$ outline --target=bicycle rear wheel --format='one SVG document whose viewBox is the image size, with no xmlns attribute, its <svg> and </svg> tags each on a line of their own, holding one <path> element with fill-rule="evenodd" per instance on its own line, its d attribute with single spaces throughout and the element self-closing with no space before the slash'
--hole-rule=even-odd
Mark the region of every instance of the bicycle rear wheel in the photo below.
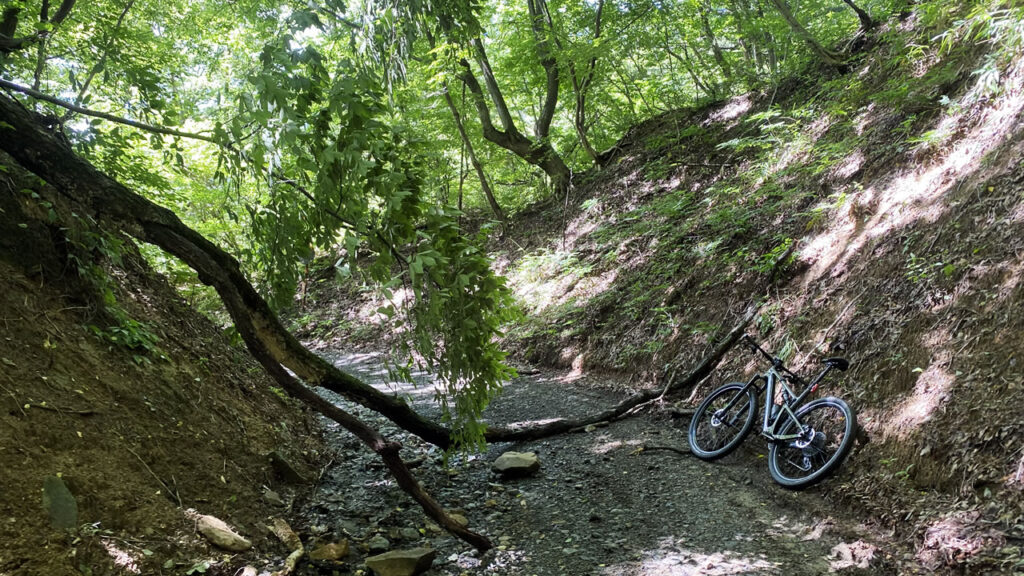
<svg viewBox="0 0 1024 576">
<path fill-rule="evenodd" d="M 688 437 L 691 450 L 694 455 L 704 460 L 713 460 L 726 455 L 734 450 L 752 429 L 757 408 L 757 392 L 753 387 L 748 388 L 745 393 L 739 394 L 746 384 L 741 383 L 729 383 L 715 390 L 698 406 L 690 423 Z"/>
<path fill-rule="evenodd" d="M 801 433 L 800 439 L 773 442 L 769 451 L 769 469 L 774 480 L 782 486 L 793 489 L 804 488 L 822 480 L 841 463 L 854 443 L 856 422 L 855 414 L 843 400 L 831 397 L 816 400 L 801 407 L 795 414 L 803 427 L 803 431 L 797 430 L 797 422 L 787 417 L 775 432 L 776 436 Z"/>
</svg>

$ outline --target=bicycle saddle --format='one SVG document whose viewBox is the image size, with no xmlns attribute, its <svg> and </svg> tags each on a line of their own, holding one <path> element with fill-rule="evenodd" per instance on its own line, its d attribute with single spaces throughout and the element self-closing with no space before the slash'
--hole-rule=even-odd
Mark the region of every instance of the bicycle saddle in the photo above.
<svg viewBox="0 0 1024 576">
<path fill-rule="evenodd" d="M 822 364 L 823 363 L 831 367 L 837 368 L 841 371 L 845 371 L 849 368 L 849 363 L 846 359 L 839 357 L 832 357 L 822 360 Z"/>
</svg>

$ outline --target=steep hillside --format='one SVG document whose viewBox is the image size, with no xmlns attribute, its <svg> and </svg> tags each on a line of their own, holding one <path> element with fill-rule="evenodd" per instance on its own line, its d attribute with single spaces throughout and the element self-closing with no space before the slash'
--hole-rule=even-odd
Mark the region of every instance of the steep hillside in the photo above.
<svg viewBox="0 0 1024 576">
<path fill-rule="evenodd" d="M 762 306 L 751 331 L 800 371 L 811 372 L 820 356 L 836 352 L 852 360 L 852 370 L 828 384 L 826 393 L 844 397 L 858 410 L 866 439 L 836 479 L 819 489 L 837 501 L 858 507 L 867 517 L 917 540 L 919 561 L 931 568 L 977 562 L 1007 570 L 1021 567 L 1020 539 L 1024 537 L 1024 387 L 1020 383 L 1024 248 L 1024 65 L 1015 55 L 1019 30 L 1008 37 L 967 19 L 948 33 L 954 41 L 940 48 L 931 41 L 936 32 L 910 13 L 877 32 L 845 73 L 819 68 L 767 90 L 696 109 L 670 112 L 634 128 L 618 143 L 609 166 L 583 174 L 570 196 L 521 214 L 495 252 L 527 312 L 524 321 L 509 329 L 505 344 L 518 360 L 621 373 L 623 386 L 658 386 L 696 362 L 752 302 Z M 306 316 L 299 319 L 312 335 L 362 340 L 372 337 L 373 302 L 361 296 L 361 307 L 345 299 L 328 319 Z M 749 377 L 758 363 L 738 351 L 685 401 L 695 402 L 725 378 Z"/>
<path fill-rule="evenodd" d="M 917 77 L 894 87 L 890 39 L 903 32 L 891 31 L 846 75 L 793 81 L 769 93 L 736 98 L 700 110 L 669 113 L 637 127 L 622 140 L 612 165 L 580 186 L 565 217 L 558 206 L 525 221 L 532 242 L 504 249 L 505 268 L 530 314 L 526 323 L 511 330 L 508 345 L 530 361 L 621 371 L 641 385 L 656 385 L 695 362 L 752 301 L 763 306 L 751 330 L 796 366 L 810 373 L 818 356 L 834 352 L 851 358 L 854 368 L 826 390 L 855 404 L 868 438 L 839 478 L 822 489 L 889 525 L 903 526 L 919 541 L 919 558 L 927 567 L 968 562 L 982 550 L 1003 555 L 1004 568 L 1020 561 L 1024 479 L 1024 391 L 1019 380 L 1024 233 L 1024 124 L 1021 61 L 1007 65 L 999 90 L 989 90 L 975 71 L 985 60 L 978 52 L 917 62 Z M 718 373 L 692 393 L 693 402 L 724 378 L 750 376 L 757 363 L 737 351 Z M 781 269 L 773 263 L 795 247 Z"/>
<path fill-rule="evenodd" d="M 225 520 L 254 541 L 258 552 L 277 556 L 284 548 L 259 525 L 286 512 L 263 498 L 266 485 L 290 501 L 298 489 L 281 481 L 266 456 L 275 451 L 304 471 L 318 449 L 318 425 L 291 402 L 272 393 L 269 380 L 243 350 L 231 346 L 209 321 L 190 310 L 164 281 L 148 271 L 132 245 L 100 233 L 79 218 L 39 201 L 35 191 L 46 184 L 24 171 L 9 157 L 0 155 L 0 430 L 0 573 L 6 575 L 235 573 L 254 553 L 234 558 L 208 544 L 195 532 L 195 514 L 210 514 Z M 76 505 L 61 497 L 60 483 L 70 491 Z"/>
</svg>

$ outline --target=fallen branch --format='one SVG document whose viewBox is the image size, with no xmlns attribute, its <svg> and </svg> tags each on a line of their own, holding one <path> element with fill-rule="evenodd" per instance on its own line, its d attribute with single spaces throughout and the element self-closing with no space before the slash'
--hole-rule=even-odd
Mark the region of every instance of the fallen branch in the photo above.
<svg viewBox="0 0 1024 576">
<path fill-rule="evenodd" d="M 696 410 L 691 408 L 687 409 L 674 408 L 671 409 L 670 414 L 672 418 L 678 418 L 691 417 L 695 414 Z"/>
<path fill-rule="evenodd" d="M 654 446 L 642 445 L 637 454 L 642 454 L 653 451 L 671 451 L 683 455 L 689 456 L 693 453 L 688 449 L 682 449 L 670 446 Z"/>
<path fill-rule="evenodd" d="M 34 408 L 56 412 L 62 414 L 69 414 L 86 416 L 96 414 L 97 412 L 91 409 L 78 410 L 70 409 L 65 409 L 47 405 L 46 404 L 30 403 L 25 405 L 32 408 Z"/>
<path fill-rule="evenodd" d="M 400 456 L 401 443 L 388 441 L 375 430 L 354 416 L 348 413 L 305 386 L 279 365 L 275 364 L 271 366 L 264 365 L 276 381 L 292 395 L 339 424 L 358 438 L 379 456 L 396 480 L 399 486 L 417 502 L 426 513 L 442 527 L 481 551 L 487 551 L 494 545 L 483 535 L 470 531 L 455 521 L 444 509 L 422 486 L 416 479 Z"/>
<path fill-rule="evenodd" d="M 445 427 L 416 413 L 401 397 L 385 393 L 341 370 L 303 346 L 281 323 L 277 316 L 244 275 L 237 260 L 181 221 L 174 213 L 131 191 L 78 156 L 44 127 L 40 118 L 6 95 L 0 95 L 0 148 L 27 169 L 48 182 L 61 197 L 46 199 L 67 206 L 79 214 L 88 214 L 109 229 L 119 229 L 141 241 L 155 245 L 180 259 L 198 273 L 199 280 L 215 289 L 243 339 L 254 356 L 263 354 L 262 364 L 269 362 L 286 367 L 312 386 L 321 386 L 386 417 L 400 427 L 439 447 L 448 448 L 451 444 L 450 431 Z"/>
<path fill-rule="evenodd" d="M 284 565 L 282 569 L 273 573 L 272 576 L 289 576 L 296 570 L 298 563 L 306 552 L 300 538 L 292 529 L 287 522 L 279 518 L 274 518 L 271 530 L 278 538 L 284 544 L 292 551 L 285 560 Z"/>
<path fill-rule="evenodd" d="M 0 79 L 0 87 L 23 93 L 35 99 L 49 103 L 83 115 L 107 120 L 112 122 L 137 128 L 150 132 L 165 135 L 205 141 L 219 145 L 221 144 L 213 137 L 208 135 L 180 131 L 165 127 L 150 124 L 83 107 L 60 99 L 33 89 L 15 83 Z"/>
<path fill-rule="evenodd" d="M 184 508 L 179 494 L 168 486 L 136 452 L 126 445 L 125 447 L 132 455 L 136 457 L 153 478 L 171 495 L 176 499 L 179 508 Z"/>
<path fill-rule="evenodd" d="M 649 390 L 636 393 L 607 410 L 577 419 L 561 419 L 543 425 L 524 428 L 489 428 L 484 436 L 490 442 L 514 442 L 539 439 L 572 431 L 592 424 L 619 419 L 632 409 L 663 394 L 699 384 L 720 362 L 722 358 L 742 336 L 746 328 L 759 310 L 760 306 L 751 306 L 740 320 L 730 331 L 700 363 L 682 379 L 670 383 L 662 390 Z"/>
</svg>

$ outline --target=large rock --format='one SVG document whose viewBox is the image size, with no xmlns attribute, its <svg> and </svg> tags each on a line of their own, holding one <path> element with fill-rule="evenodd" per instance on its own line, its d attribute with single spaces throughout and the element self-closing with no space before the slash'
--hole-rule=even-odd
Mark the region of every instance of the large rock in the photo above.
<svg viewBox="0 0 1024 576">
<path fill-rule="evenodd" d="M 49 476 L 44 479 L 42 500 L 44 508 L 47 512 L 52 527 L 59 530 L 71 530 L 76 528 L 78 523 L 78 509 L 76 500 L 61 478 L 54 476 Z"/>
<path fill-rule="evenodd" d="M 430 548 L 417 548 L 408 550 L 397 550 L 366 558 L 366 565 L 378 576 L 415 576 L 421 574 L 430 568 L 436 555 L 436 551 Z"/>
<path fill-rule="evenodd" d="M 492 470 L 508 477 L 525 476 L 535 473 L 540 469 L 541 464 L 536 454 L 532 452 L 523 453 L 510 451 L 504 453 L 496 459 L 492 465 Z"/>
<path fill-rule="evenodd" d="M 214 545 L 228 551 L 239 552 L 250 549 L 252 545 L 250 541 L 235 532 L 223 521 L 215 517 L 207 515 L 199 516 L 196 529 Z"/>
</svg>

